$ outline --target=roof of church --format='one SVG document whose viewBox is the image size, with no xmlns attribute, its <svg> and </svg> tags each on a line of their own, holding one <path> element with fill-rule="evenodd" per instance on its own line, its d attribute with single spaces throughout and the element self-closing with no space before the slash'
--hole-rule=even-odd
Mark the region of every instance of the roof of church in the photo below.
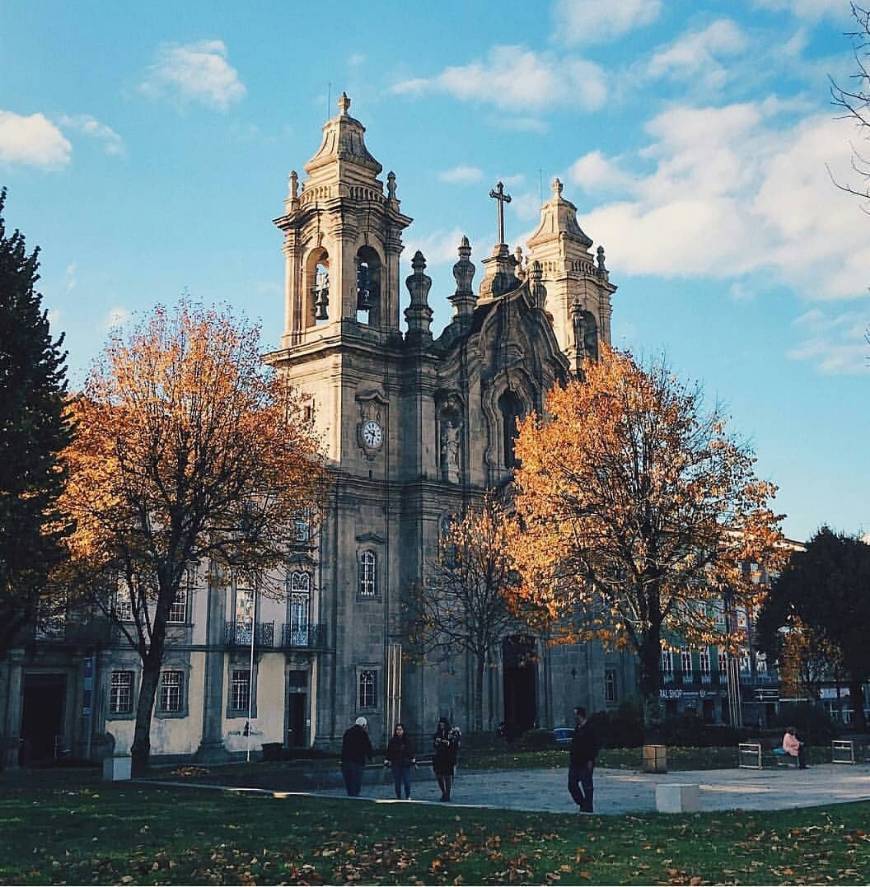
<svg viewBox="0 0 870 887">
<path fill-rule="evenodd" d="M 563 183 L 556 177 L 551 184 L 553 196 L 542 207 L 540 224 L 536 230 L 526 241 L 531 248 L 538 243 L 557 237 L 562 233 L 581 242 L 585 248 L 592 247 L 593 241 L 584 233 L 577 220 L 577 207 L 562 196 Z"/>
<path fill-rule="evenodd" d="M 364 138 L 365 128 L 361 122 L 348 114 L 351 100 L 343 91 L 338 101 L 339 114 L 324 123 L 322 142 L 317 152 L 305 165 L 304 169 L 310 174 L 320 168 L 337 160 L 349 161 L 359 166 L 367 168 L 376 176 L 382 171 L 383 167 L 371 154 L 366 147 Z"/>
</svg>

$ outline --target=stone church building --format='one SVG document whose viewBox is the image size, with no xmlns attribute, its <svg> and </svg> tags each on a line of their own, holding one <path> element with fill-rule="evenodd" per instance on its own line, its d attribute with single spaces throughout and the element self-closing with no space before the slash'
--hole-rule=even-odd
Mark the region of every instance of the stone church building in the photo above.
<svg viewBox="0 0 870 887">
<path fill-rule="evenodd" d="M 154 757 L 197 755 L 206 760 L 266 743 L 333 748 L 354 717 L 366 715 L 376 746 L 401 718 L 413 733 L 429 734 L 442 714 L 467 730 L 472 673 L 464 654 L 422 666 L 408 657 L 402 623 L 402 597 L 425 581 L 443 526 L 487 489 L 505 484 L 512 475 L 517 417 L 541 408 L 546 391 L 575 372 L 611 335 L 611 285 L 600 246 L 595 253 L 557 179 L 524 255 L 504 243 L 503 211 L 509 199 L 500 184 L 492 192 L 500 219 L 498 241 L 475 265 L 467 238 L 457 244 L 451 321 L 436 339 L 431 329 L 430 280 L 420 251 L 411 258 L 412 274 L 401 281 L 403 234 L 413 220 L 402 211 L 396 179 L 368 152 L 363 124 L 350 114 L 350 100 L 344 93 L 302 178 L 291 172 L 283 214 L 274 221 L 283 236 L 285 312 L 281 346 L 264 358 L 305 394 L 335 475 L 326 515 L 318 528 L 301 516 L 286 577 L 286 601 L 258 600 L 256 592 L 210 570 L 194 575 L 175 611 L 151 736 Z M 32 758 L 61 753 L 94 758 L 111 742 L 119 751 L 130 745 L 139 672 L 135 654 L 116 629 L 75 626 L 72 622 L 46 631 L 14 653 L 0 679 L 0 707 L 10 764 L 21 745 Z M 577 703 L 598 710 L 616 706 L 634 686 L 634 660 L 591 645 L 549 647 L 539 638 L 519 633 L 505 638 L 486 679 L 484 723 L 490 730 L 503 721 L 521 728 L 570 724 Z"/>
</svg>

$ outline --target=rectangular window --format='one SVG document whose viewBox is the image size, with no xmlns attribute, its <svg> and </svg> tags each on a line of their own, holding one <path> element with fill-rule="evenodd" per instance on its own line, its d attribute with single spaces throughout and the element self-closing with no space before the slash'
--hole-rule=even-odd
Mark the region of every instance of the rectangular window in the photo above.
<svg viewBox="0 0 870 887">
<path fill-rule="evenodd" d="M 751 670 L 749 651 L 743 647 L 740 652 L 740 672 L 747 675 Z"/>
<path fill-rule="evenodd" d="M 767 674 L 767 661 L 766 654 L 757 651 L 756 656 L 756 670 L 758 674 Z"/>
<path fill-rule="evenodd" d="M 710 657 L 709 650 L 705 648 L 699 652 L 699 669 L 702 675 L 709 675 L 711 670 Z"/>
<path fill-rule="evenodd" d="M 249 669 L 233 669 L 231 677 L 231 707 L 233 710 L 247 713 L 249 707 L 251 682 L 251 674 Z"/>
<path fill-rule="evenodd" d="M 253 621 L 255 617 L 255 611 L 256 603 L 254 589 L 237 584 L 235 604 L 235 623 L 234 640 L 237 645 L 246 646 L 251 644 L 252 637 Z"/>
<path fill-rule="evenodd" d="M 111 676 L 109 709 L 111 714 L 127 714 L 132 712 L 133 706 L 133 683 L 134 675 L 132 671 L 112 671 Z"/>
<path fill-rule="evenodd" d="M 310 538 L 310 519 L 307 511 L 302 511 L 297 513 L 294 519 L 294 538 L 297 543 L 307 543 Z"/>
<path fill-rule="evenodd" d="M 727 672 L 727 654 L 724 650 L 720 650 L 718 654 L 718 666 L 720 674 L 723 675 Z"/>
<path fill-rule="evenodd" d="M 610 703 L 615 703 L 617 700 L 617 677 L 615 669 L 605 669 L 605 702 Z"/>
<path fill-rule="evenodd" d="M 661 670 L 663 675 L 669 676 L 673 674 L 673 664 L 671 651 L 662 650 L 661 655 Z"/>
<path fill-rule="evenodd" d="M 167 621 L 170 623 L 185 623 L 187 618 L 188 586 L 185 579 L 179 587 L 172 605 L 169 610 Z"/>
<path fill-rule="evenodd" d="M 691 676 L 693 670 L 691 650 L 684 648 L 681 651 L 681 669 L 684 675 Z"/>
<path fill-rule="evenodd" d="M 377 597 L 377 556 L 375 552 L 371 551 L 364 551 L 360 553 L 359 564 L 359 586 L 358 591 L 360 597 Z"/>
<path fill-rule="evenodd" d="M 180 671 L 173 670 L 162 672 L 160 691 L 160 711 L 164 713 L 179 713 L 183 711 L 184 674 Z"/>
<path fill-rule="evenodd" d="M 377 707 L 377 670 L 363 670 L 359 672 L 359 685 L 358 700 L 360 709 L 372 709 Z"/>
<path fill-rule="evenodd" d="M 129 587 L 126 582 L 120 582 L 115 595 L 114 608 L 114 614 L 116 619 L 120 621 L 133 622 L 133 612 L 132 601 Z"/>
</svg>

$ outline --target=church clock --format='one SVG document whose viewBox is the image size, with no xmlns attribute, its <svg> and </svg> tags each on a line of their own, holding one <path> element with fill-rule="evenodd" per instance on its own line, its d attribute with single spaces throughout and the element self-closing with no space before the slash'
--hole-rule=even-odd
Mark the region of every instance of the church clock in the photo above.
<svg viewBox="0 0 870 887">
<path fill-rule="evenodd" d="M 383 430 L 380 424 L 374 419 L 370 419 L 362 423 L 361 432 L 361 437 L 364 448 L 371 451 L 379 451 L 383 444 Z"/>
</svg>

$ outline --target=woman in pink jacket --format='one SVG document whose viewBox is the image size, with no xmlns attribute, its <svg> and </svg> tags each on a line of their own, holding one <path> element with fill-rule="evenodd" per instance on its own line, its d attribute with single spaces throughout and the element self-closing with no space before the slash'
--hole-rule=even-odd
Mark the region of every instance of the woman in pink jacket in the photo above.
<svg viewBox="0 0 870 887">
<path fill-rule="evenodd" d="M 795 728 L 793 727 L 788 727 L 784 735 L 782 742 L 783 753 L 797 758 L 800 769 L 806 769 L 804 743 L 797 738 Z"/>
</svg>

